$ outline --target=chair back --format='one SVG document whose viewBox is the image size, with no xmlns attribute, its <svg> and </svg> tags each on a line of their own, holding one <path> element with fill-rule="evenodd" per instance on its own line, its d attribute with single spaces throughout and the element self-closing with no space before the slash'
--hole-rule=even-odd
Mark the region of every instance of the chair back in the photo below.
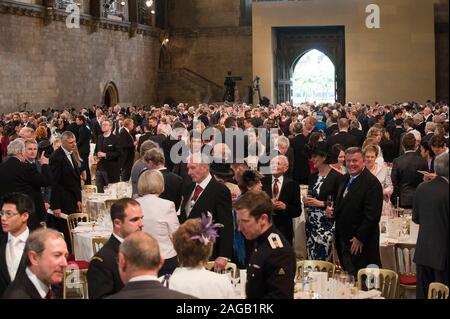
<svg viewBox="0 0 450 319">
<path fill-rule="evenodd" d="M 74 251 L 73 236 L 73 231 L 77 226 L 79 222 L 89 222 L 89 215 L 85 213 L 76 213 L 68 215 L 67 220 L 68 229 L 72 247 L 72 251 Z"/>
<path fill-rule="evenodd" d="M 428 294 L 428 299 L 448 299 L 449 295 L 449 287 L 441 283 L 437 282 L 434 282 L 429 285 Z"/>
<path fill-rule="evenodd" d="M 84 192 L 89 193 L 97 193 L 98 191 L 97 186 L 95 185 L 84 185 L 82 189 Z"/>
<path fill-rule="evenodd" d="M 100 249 L 104 246 L 109 239 L 110 238 L 106 237 L 96 236 L 97 237 L 93 237 L 92 240 L 93 256 L 95 256 Z"/>
<path fill-rule="evenodd" d="M 381 296 L 387 299 L 397 299 L 397 294 L 399 281 L 397 273 L 391 270 L 378 268 L 364 268 L 359 270 L 357 275 L 358 285 L 358 289 L 368 291 L 366 290 L 375 289 L 381 291 Z"/>
<path fill-rule="evenodd" d="M 301 261 L 297 261 L 296 272 L 296 274 L 295 278 L 299 278 L 298 277 L 303 271 L 322 272 L 327 272 L 328 274 L 328 278 L 333 278 L 333 277 L 335 273 L 335 266 L 333 263 L 325 261 L 319 260 L 299 260 Z"/>
<path fill-rule="evenodd" d="M 205 267 L 207 269 L 211 271 L 215 271 L 215 272 L 223 274 L 230 273 L 230 274 L 232 278 L 236 278 L 237 274 L 237 266 L 235 263 L 229 262 L 226 265 L 224 270 L 219 272 L 214 270 L 214 261 L 209 261 Z"/>
<path fill-rule="evenodd" d="M 105 201 L 106 214 L 109 214 L 111 210 L 112 205 L 119 200 L 117 199 L 109 199 Z"/>
<path fill-rule="evenodd" d="M 399 276 L 410 277 L 416 277 L 416 266 L 413 261 L 416 245 L 415 244 L 398 243 L 394 245 L 395 260 L 397 272 Z"/>
<path fill-rule="evenodd" d="M 69 295 L 69 290 L 72 294 L 73 291 L 76 292 L 76 295 L 70 295 L 71 298 L 78 297 L 82 299 L 88 299 L 88 288 L 87 273 L 87 269 L 79 269 L 74 265 L 69 265 L 64 269 L 63 280 L 63 299 L 67 299 Z"/>
</svg>

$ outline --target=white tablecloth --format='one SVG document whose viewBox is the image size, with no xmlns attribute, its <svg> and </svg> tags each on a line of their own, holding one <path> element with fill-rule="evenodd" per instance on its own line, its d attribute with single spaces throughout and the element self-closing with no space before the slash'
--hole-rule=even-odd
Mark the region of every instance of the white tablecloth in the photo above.
<svg viewBox="0 0 450 319">
<path fill-rule="evenodd" d="M 95 237 L 103 237 L 108 238 L 112 235 L 112 230 L 108 230 L 101 228 L 95 227 L 93 232 L 92 230 L 92 226 L 79 226 L 74 229 L 73 237 L 74 243 L 74 252 L 76 260 L 82 260 L 89 261 L 93 256 L 93 252 L 92 239 Z"/>
</svg>

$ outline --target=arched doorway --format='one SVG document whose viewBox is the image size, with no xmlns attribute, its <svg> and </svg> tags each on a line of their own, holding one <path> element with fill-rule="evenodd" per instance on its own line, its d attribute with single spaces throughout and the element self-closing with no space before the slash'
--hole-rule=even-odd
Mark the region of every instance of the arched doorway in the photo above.
<svg viewBox="0 0 450 319">
<path fill-rule="evenodd" d="M 276 34 L 275 69 L 274 71 L 276 75 L 274 85 L 276 98 L 278 103 L 288 101 L 292 101 L 293 95 L 293 73 L 298 61 L 307 53 L 315 49 L 321 52 L 330 59 L 335 68 L 334 86 L 335 88 L 335 101 L 345 104 L 345 30 L 343 26 L 323 26 L 318 27 L 279 27 L 275 28 Z"/>
<path fill-rule="evenodd" d="M 117 87 L 114 82 L 110 81 L 106 85 L 103 92 L 102 99 L 102 105 L 104 105 L 107 107 L 111 107 L 119 103 L 119 96 Z"/>
<path fill-rule="evenodd" d="M 319 50 L 313 49 L 300 56 L 294 63 L 293 69 L 292 84 L 293 91 L 292 100 L 295 106 L 297 106 L 304 102 L 329 103 L 334 103 L 336 91 L 335 84 L 335 66 L 328 56 Z"/>
</svg>

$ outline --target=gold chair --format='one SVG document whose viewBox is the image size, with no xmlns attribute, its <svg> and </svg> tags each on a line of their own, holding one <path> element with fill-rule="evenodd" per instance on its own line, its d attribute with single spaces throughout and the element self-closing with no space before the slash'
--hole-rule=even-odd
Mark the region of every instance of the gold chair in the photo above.
<svg viewBox="0 0 450 319">
<path fill-rule="evenodd" d="M 64 271 L 63 284 L 63 299 L 68 299 L 69 291 L 75 290 L 78 293 L 74 296 L 69 297 L 75 297 L 83 299 L 88 299 L 88 288 L 87 273 L 87 269 L 80 269 L 74 264 L 69 264 Z"/>
<path fill-rule="evenodd" d="M 237 274 L 237 266 L 235 263 L 229 262 L 226 265 L 224 270 L 220 272 L 216 272 L 219 273 L 223 273 L 221 274 L 227 273 L 231 273 L 232 278 L 236 278 Z M 211 271 L 214 271 L 214 261 L 209 261 L 205 267 L 207 269 Z"/>
<path fill-rule="evenodd" d="M 84 185 L 82 189 L 84 191 L 87 193 L 97 193 L 98 191 L 97 186 L 95 185 Z"/>
<path fill-rule="evenodd" d="M 396 268 L 399 278 L 399 296 L 401 299 L 404 295 L 405 290 L 416 290 L 416 277 L 415 264 L 413 261 L 416 245 L 414 244 L 398 244 L 400 243 L 394 245 L 394 252 L 395 258 Z"/>
<path fill-rule="evenodd" d="M 119 200 L 117 199 L 109 199 L 105 201 L 105 203 L 106 213 L 109 214 L 111 210 L 112 205 Z"/>
<path fill-rule="evenodd" d="M 108 237 L 104 237 L 96 236 L 97 237 L 93 237 L 92 240 L 93 256 L 95 256 L 100 249 L 104 246 L 109 239 Z"/>
<path fill-rule="evenodd" d="M 73 231 L 77 226 L 79 222 L 89 222 L 89 215 L 85 213 L 73 213 L 75 214 L 70 214 L 67 218 L 67 222 L 72 248 L 72 252 L 74 252 L 73 233 Z"/>
<path fill-rule="evenodd" d="M 296 274 L 295 278 L 299 278 L 298 277 L 302 272 L 304 270 L 312 271 L 317 272 L 327 272 L 328 274 L 328 278 L 332 278 L 334 276 L 335 272 L 335 265 L 332 263 L 327 261 L 315 260 L 302 260 L 297 262 L 296 270 Z"/>
<path fill-rule="evenodd" d="M 449 297 L 449 287 L 441 283 L 437 282 L 434 282 L 429 285 L 428 294 L 428 299 L 448 299 Z"/>
<path fill-rule="evenodd" d="M 357 275 L 358 285 L 358 290 L 369 290 L 374 288 L 381 291 L 381 296 L 387 299 L 397 299 L 398 274 L 392 270 L 377 268 L 364 268 L 359 270 Z"/>
</svg>

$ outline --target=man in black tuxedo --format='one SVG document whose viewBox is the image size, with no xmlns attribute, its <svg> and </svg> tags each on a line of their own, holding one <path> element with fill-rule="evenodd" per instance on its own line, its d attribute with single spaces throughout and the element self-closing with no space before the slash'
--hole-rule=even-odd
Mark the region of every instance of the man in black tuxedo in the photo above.
<svg viewBox="0 0 450 319">
<path fill-rule="evenodd" d="M 305 148 L 305 146 L 308 142 L 308 138 L 307 135 L 303 134 L 303 127 L 300 122 L 295 123 L 293 128 L 295 136 L 290 140 L 290 144 L 294 152 L 294 159 L 293 178 L 297 183 L 308 185 L 309 170 L 310 170 L 308 162 L 308 153 Z"/>
<path fill-rule="evenodd" d="M 52 189 L 50 201 L 50 206 L 54 216 L 48 216 L 48 221 L 50 226 L 64 233 L 66 239 L 70 238 L 66 220 L 61 217 L 61 213 L 70 214 L 82 211 L 81 194 L 81 180 L 78 168 L 72 153 L 76 146 L 76 139 L 73 133 L 66 131 L 61 136 L 61 146 L 54 152 L 50 158 L 50 167 L 52 178 Z"/>
<path fill-rule="evenodd" d="M 133 137 L 131 134 L 132 129 L 133 131 L 134 123 L 132 119 L 126 119 L 124 122 L 124 126 L 121 130 L 119 134 L 119 139 L 120 143 L 121 153 L 119 160 L 119 166 L 121 170 L 121 181 L 125 181 L 128 182 L 130 178 L 131 174 L 131 170 L 134 163 L 135 151 L 135 142 Z"/>
<path fill-rule="evenodd" d="M 37 155 L 38 151 L 38 146 L 36 141 L 30 139 L 25 141 L 25 156 L 26 158 L 25 163 L 29 165 L 32 175 L 40 175 L 45 184 L 41 186 L 32 186 L 32 192 L 28 194 L 33 200 L 35 209 L 33 214 L 29 217 L 28 225 L 31 230 L 41 227 L 41 222 L 46 222 L 47 218 L 47 208 L 44 202 L 43 194 L 42 190 L 42 186 L 46 187 L 51 185 L 52 180 L 49 165 L 49 159 L 45 156 L 45 152 L 41 154 L 39 161 L 36 160 Z"/>
<path fill-rule="evenodd" d="M 0 205 L 1 203 L 1 197 L 7 193 L 14 192 L 18 192 L 31 195 L 33 194 L 33 189 L 39 189 L 44 186 L 48 185 L 48 180 L 43 175 L 36 172 L 36 167 L 34 167 L 28 163 L 25 163 L 26 158 L 25 149 L 25 144 L 23 139 L 19 138 L 11 142 L 8 146 L 8 153 L 9 157 L 2 163 L 0 165 L 0 174 L 1 178 L 0 189 Z M 42 198 L 39 202 L 43 205 Z M 39 224 L 39 221 L 34 224 Z"/>
<path fill-rule="evenodd" d="M 425 129 L 425 135 L 422 139 L 422 142 L 424 142 L 428 143 L 433 136 L 436 129 L 436 123 L 432 122 L 426 122 Z"/>
<path fill-rule="evenodd" d="M 116 183 L 120 181 L 120 172 L 119 159 L 121 154 L 119 142 L 119 139 L 116 135 L 112 134 L 112 124 L 110 120 L 103 120 L 102 127 L 103 134 L 99 135 L 98 138 L 94 153 L 94 157 L 97 161 L 96 184 L 99 193 L 104 193 L 104 187 L 111 183 Z"/>
<path fill-rule="evenodd" d="M 34 212 L 34 206 L 33 202 L 29 196 L 21 193 L 8 193 L 3 198 L 3 204 L 1 212 L 1 222 L 3 230 L 5 233 L 0 239 L 0 298 L 6 289 L 16 276 L 25 271 L 26 263 L 26 254 L 24 254 L 25 244 L 30 232 L 27 226 L 28 219 Z"/>
<path fill-rule="evenodd" d="M 266 176 L 263 185 L 263 190 L 272 198 L 273 210 L 273 223 L 278 230 L 282 233 L 292 247 L 293 242 L 293 223 L 292 219 L 301 215 L 302 211 L 300 199 L 300 194 L 299 185 L 293 180 L 285 176 L 289 165 L 288 160 L 284 155 L 279 155 L 272 159 L 270 164 L 272 173 L 271 175 Z"/>
<path fill-rule="evenodd" d="M 97 144 L 98 137 L 101 133 L 102 135 L 102 127 L 101 129 L 102 124 L 105 119 L 103 112 L 99 109 L 96 110 L 96 114 L 97 116 L 93 119 L 91 121 L 92 141 L 95 144 Z"/>
<path fill-rule="evenodd" d="M 363 144 L 366 138 L 366 137 L 364 133 L 361 129 L 359 129 L 360 124 L 359 123 L 357 120 L 350 122 L 350 127 L 349 134 L 354 136 L 355 138 L 356 136 L 357 143 L 357 147 L 362 147 Z"/>
<path fill-rule="evenodd" d="M 187 186 L 183 194 L 183 201 L 181 206 L 180 223 L 182 223 L 188 218 L 201 218 L 202 214 L 212 213 L 214 223 L 220 223 L 224 226 L 219 231 L 219 238 L 215 241 L 212 257 L 215 261 L 215 268 L 218 270 L 223 270 L 227 262 L 232 258 L 233 250 L 233 230 L 232 207 L 231 193 L 227 187 L 213 178 L 210 173 L 207 156 L 196 154 L 189 158 L 187 166 L 189 175 L 192 179 L 193 183 Z"/>
<path fill-rule="evenodd" d="M 435 172 L 437 176 L 429 182 L 423 183 L 418 187 L 414 198 L 413 213 L 413 221 L 420 226 L 414 258 L 417 268 L 417 298 L 426 298 L 430 282 L 441 282 L 449 287 L 449 240 L 448 236 L 449 228 L 449 154 L 445 153 L 435 158 Z"/>
<path fill-rule="evenodd" d="M 143 232 L 137 232 L 128 236 L 119 247 L 118 267 L 120 276 L 125 285 L 118 293 L 112 295 L 107 299 L 194 299 L 194 297 L 165 287 L 157 279 L 158 272 L 164 262 L 160 254 L 158 243 L 150 234 Z M 152 278 L 142 278 L 143 275 Z"/>
<path fill-rule="evenodd" d="M 86 123 L 86 117 L 82 115 L 76 117 L 76 123 L 78 127 L 78 132 L 77 145 L 80 156 L 85 166 L 86 170 L 86 183 L 87 185 L 91 184 L 91 176 L 89 164 L 90 144 L 91 136 L 91 132 Z"/>
<path fill-rule="evenodd" d="M 137 151 L 140 152 L 141 145 L 146 141 L 150 139 L 153 135 L 150 131 L 151 129 L 150 124 L 146 123 L 148 124 L 144 125 L 144 134 L 142 134 L 139 138 L 137 147 Z"/>
<path fill-rule="evenodd" d="M 26 244 L 27 267 L 24 272 L 18 274 L 13 282 L 7 288 L 3 296 L 4 299 L 57 299 L 62 297 L 62 288 L 63 276 L 67 262 L 66 258 L 68 254 L 66 243 L 60 233 L 52 229 L 40 229 L 31 233 L 28 238 Z"/>
<path fill-rule="evenodd" d="M 428 172 L 428 165 L 426 160 L 421 155 L 417 153 L 415 148 L 416 140 L 412 133 L 407 133 L 402 140 L 403 147 L 405 150 L 405 154 L 399 157 L 394 159 L 391 175 L 391 178 L 393 186 L 392 202 L 396 204 L 397 197 L 399 197 L 399 206 L 403 208 L 412 208 L 413 201 L 416 190 L 418 186 L 423 180 L 423 175 L 417 171 L 421 171 Z"/>
<path fill-rule="evenodd" d="M 178 211 L 181 203 L 183 187 L 183 179 L 179 176 L 169 171 L 165 166 L 165 160 L 164 155 L 161 150 L 157 149 L 151 149 L 145 153 L 144 158 L 148 171 L 153 169 L 158 170 L 162 173 L 164 180 L 164 190 L 159 197 L 173 202 L 175 205 L 175 209 Z"/>
<path fill-rule="evenodd" d="M 348 170 L 348 174 L 343 177 L 344 182 L 339 188 L 335 208 L 327 208 L 327 214 L 334 214 L 336 228 L 335 232 L 338 255 L 344 270 L 353 275 L 356 275 L 359 269 L 365 268 L 369 265 L 378 265 L 381 269 L 381 263 L 379 249 L 379 221 L 381 216 L 383 199 L 383 194 L 381 185 L 377 178 L 368 171 L 365 167 L 365 163 L 361 149 L 353 147 L 346 150 L 346 166 Z"/>
<path fill-rule="evenodd" d="M 347 118 L 341 118 L 338 122 L 339 131 L 337 134 L 327 137 L 326 144 L 327 142 L 328 148 L 329 149 L 331 149 L 333 145 L 338 144 L 342 145 L 345 149 L 349 148 L 350 147 L 355 147 L 359 144 L 357 138 L 349 133 L 348 132 L 349 127 L 349 123 Z"/>
</svg>

